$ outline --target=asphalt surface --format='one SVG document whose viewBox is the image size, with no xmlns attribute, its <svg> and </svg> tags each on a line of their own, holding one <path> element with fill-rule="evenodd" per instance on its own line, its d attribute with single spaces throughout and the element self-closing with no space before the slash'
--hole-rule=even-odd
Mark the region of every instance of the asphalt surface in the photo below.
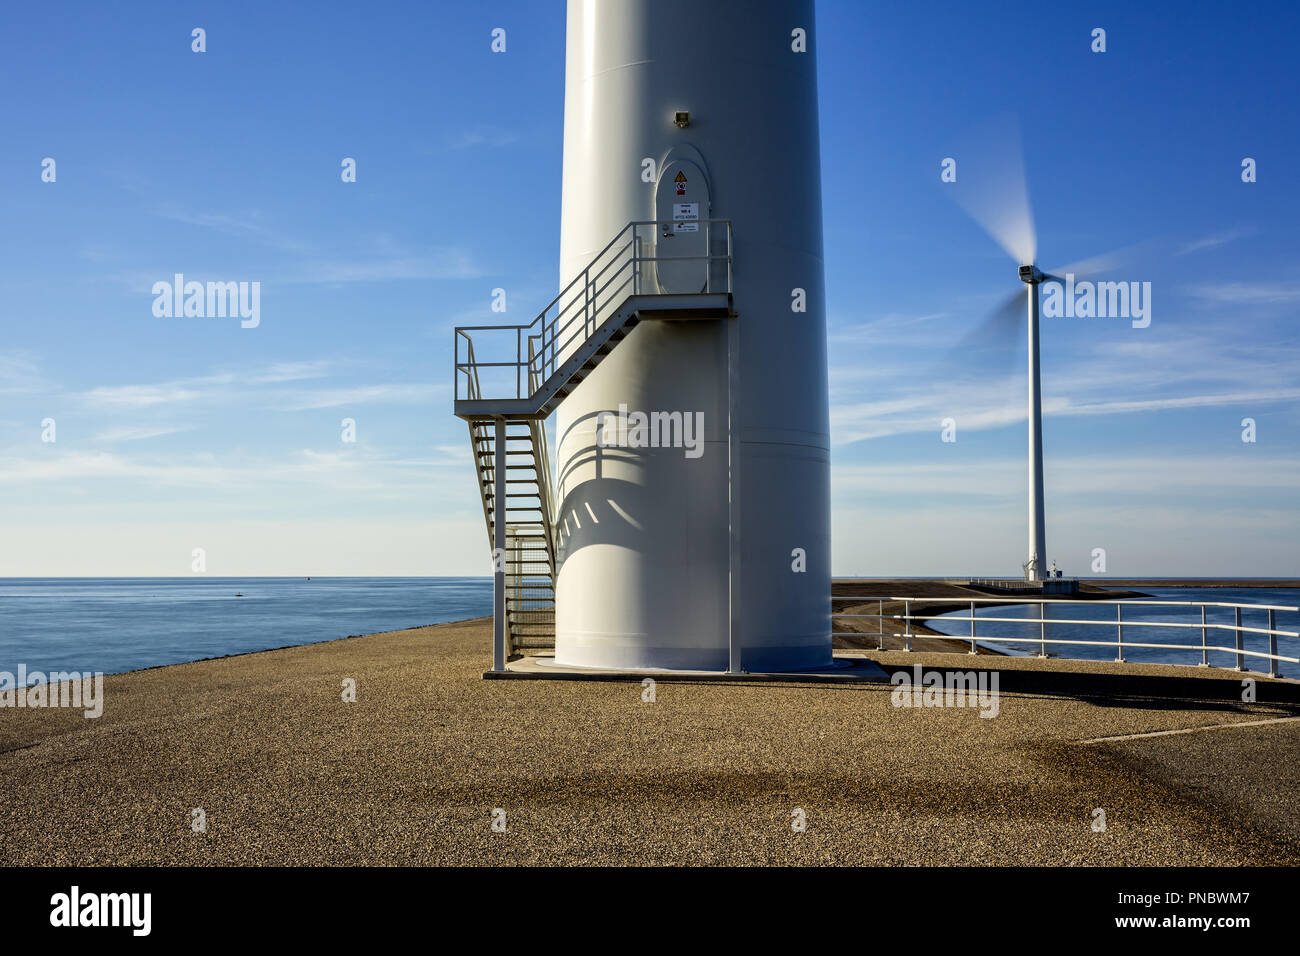
<svg viewBox="0 0 1300 956">
<path fill-rule="evenodd" d="M 1088 739 L 1298 715 L 1294 683 L 1275 684 L 1277 703 L 1246 705 L 1235 698 L 1241 677 L 1230 672 L 1129 665 L 1116 694 L 1107 693 L 1108 664 L 979 658 L 980 668 L 1063 674 L 1066 686 L 1003 685 L 996 718 L 981 719 L 978 709 L 893 707 L 890 685 L 659 684 L 651 704 L 638 683 L 481 680 L 490 659 L 490 624 L 476 620 L 105 677 L 105 713 L 97 720 L 64 710 L 0 710 L 0 863 L 6 864 L 1004 864 L 1295 864 L 1300 861 L 1297 785 L 1300 721 L 1088 745 Z M 967 654 L 873 654 L 886 667 L 971 667 Z M 356 680 L 356 703 L 341 700 L 343 679 Z M 204 809 L 206 833 L 191 830 L 193 809 Z M 493 808 L 505 810 L 505 832 L 492 831 Z M 1095 809 L 1105 811 L 1105 832 L 1094 831 Z M 791 828 L 801 809 L 807 830 Z"/>
</svg>

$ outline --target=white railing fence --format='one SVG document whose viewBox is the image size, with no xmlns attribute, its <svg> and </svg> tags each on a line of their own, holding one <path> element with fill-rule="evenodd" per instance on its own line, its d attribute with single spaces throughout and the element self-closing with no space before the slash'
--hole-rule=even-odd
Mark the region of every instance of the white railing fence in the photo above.
<svg viewBox="0 0 1300 956">
<path fill-rule="evenodd" d="M 833 594 L 832 600 L 838 607 L 877 604 L 877 614 L 832 612 L 832 620 L 873 619 L 878 621 L 879 650 L 884 650 L 884 638 L 904 638 L 906 650 L 912 651 L 913 623 L 934 619 L 957 623 L 970 622 L 970 636 L 942 635 L 949 640 L 969 640 L 971 653 L 977 653 L 977 641 L 1039 645 L 1039 656 L 1046 657 L 1048 644 L 1116 648 L 1116 661 L 1125 662 L 1125 649 L 1148 649 L 1200 653 L 1200 665 L 1208 666 L 1210 652 L 1222 652 L 1235 656 L 1235 669 L 1245 670 L 1246 657 L 1268 661 L 1268 675 L 1277 677 L 1279 662 L 1300 664 L 1300 632 L 1276 628 L 1276 612 L 1298 612 L 1300 607 L 1236 603 L 1147 600 L 1083 600 L 1061 599 L 1043 600 L 1001 597 L 982 598 L 842 596 Z M 1177 644 L 1124 640 L 1125 628 L 1162 628 L 1200 631 L 1200 644 Z M 1152 607 L 1199 608 L 1199 621 L 1159 621 L 1125 616 L 1125 610 Z M 1048 636 L 1048 625 L 1070 625 L 1114 629 L 1115 640 L 1087 640 L 1074 637 Z M 1047 606 L 1114 607 L 1114 618 L 1047 617 Z M 1037 605 L 1038 617 L 1011 617 L 976 614 L 977 605 Z M 989 632 L 987 625 L 1038 625 L 1038 637 Z M 964 616 L 944 612 L 912 613 L 915 605 L 969 606 L 969 613 Z M 1234 621 L 1231 625 L 1207 620 L 1207 608 L 1232 609 Z M 1242 612 L 1267 612 L 1267 627 L 1244 626 Z M 1267 651 L 1245 648 L 1244 635 L 1267 636 Z M 1297 644 L 1287 647 L 1295 656 L 1279 654 L 1278 638 L 1292 638 Z M 902 603 L 903 614 L 883 614 L 884 603 Z M 1231 635 L 1232 644 L 1210 643 L 1210 633 Z M 886 629 L 886 622 L 901 622 L 902 630 Z M 872 636 L 872 632 L 854 631 L 861 636 Z M 982 633 L 977 632 L 978 625 L 986 625 Z"/>
</svg>

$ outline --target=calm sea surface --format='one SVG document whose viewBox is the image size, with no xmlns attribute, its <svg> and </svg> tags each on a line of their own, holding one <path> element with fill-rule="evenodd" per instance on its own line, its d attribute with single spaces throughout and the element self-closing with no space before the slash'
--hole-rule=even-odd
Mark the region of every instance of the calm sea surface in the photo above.
<svg viewBox="0 0 1300 956">
<path fill-rule="evenodd" d="M 1126 660 L 1195 665 L 1201 662 L 1200 610 L 1196 607 L 1124 607 L 1124 642 L 1186 645 L 1187 650 L 1125 649 Z M 1300 607 L 1300 589 L 1272 588 L 1160 588 L 1138 588 L 1152 600 L 1235 603 Z M 1111 626 L 1060 623 L 1047 625 L 1047 639 L 1116 640 L 1115 606 L 1047 603 L 1046 618 L 1107 621 Z M 1014 638 L 1038 638 L 1038 624 L 977 623 L 977 639 L 1017 652 L 1038 653 L 1038 644 L 1017 643 Z M 1048 644 L 1048 656 L 1114 661 L 1116 648 Z M 1038 617 L 1036 604 L 1032 605 L 977 609 L 976 617 Z M 968 638 L 969 622 L 948 622 L 941 616 L 930 623 L 939 632 Z M 1276 629 L 1300 632 L 1300 613 L 1277 611 Z M 1266 610 L 1243 610 L 1242 626 L 1268 628 Z M 1208 608 L 1206 623 L 1233 624 L 1235 612 L 1230 608 Z M 1300 658 L 1300 638 L 1278 637 L 1278 654 Z M 1206 642 L 1211 645 L 1234 646 L 1233 632 L 1209 629 Z M 1243 641 L 1245 649 L 1267 651 L 1267 637 L 1247 634 Z M 1236 659 L 1232 654 L 1209 652 L 1211 666 L 1233 667 Z M 1142 622 L 1191 622 L 1195 629 L 1143 627 Z M 1264 659 L 1246 657 L 1246 669 L 1266 671 L 1269 664 Z M 1285 677 L 1300 677 L 1300 669 L 1295 664 L 1281 663 L 1279 672 Z M 965 609 L 954 614 L 969 617 Z"/>
<path fill-rule="evenodd" d="M 136 669 L 490 615 L 492 611 L 492 578 L 159 578 L 47 579 L 0 578 L 0 670 L 14 673 L 21 662 L 31 671 L 76 670 L 115 673 Z"/>
<path fill-rule="evenodd" d="M 20 662 L 30 671 L 74 670 L 110 673 L 490 615 L 492 611 L 491 578 L 286 578 L 0 579 L 0 670 L 15 673 Z M 1129 660 L 1192 664 L 1200 662 L 1199 610 L 1193 607 L 1125 608 L 1125 641 L 1187 645 L 1188 651 L 1127 649 Z M 1145 592 L 1161 600 L 1232 602 L 1300 606 L 1300 590 L 1276 588 L 1150 588 Z M 1010 623 L 977 625 L 977 638 L 1016 651 L 1037 653 L 1037 646 L 1014 641 L 1037 635 L 1037 625 Z M 1114 640 L 1115 628 L 1061 623 L 1048 625 L 1048 637 Z M 1113 621 L 1114 606 L 1049 605 L 1048 617 Z M 1051 655 L 1113 661 L 1114 649 L 1072 645 L 1048 646 Z M 976 616 L 1036 616 L 1036 606 L 979 609 Z M 937 630 L 963 637 L 970 635 L 968 623 L 934 620 Z M 1277 612 L 1277 628 L 1300 632 L 1300 613 Z M 1191 630 L 1143 627 L 1142 621 L 1190 621 L 1198 626 Z M 1279 638 L 1279 653 L 1299 657 L 1300 639 Z M 1267 627 L 1266 611 L 1245 611 L 1243 625 Z M 1208 622 L 1232 623 L 1232 609 L 1210 609 Z M 1210 652 L 1210 664 L 1232 667 L 1231 654 Z M 1232 644 L 1232 633 L 1209 631 L 1209 643 Z M 1244 641 L 1248 649 L 1266 649 L 1266 638 L 1250 635 Z M 1282 675 L 1300 678 L 1300 666 L 1282 664 Z M 1267 669 L 1263 661 L 1247 658 L 1249 669 Z"/>
</svg>

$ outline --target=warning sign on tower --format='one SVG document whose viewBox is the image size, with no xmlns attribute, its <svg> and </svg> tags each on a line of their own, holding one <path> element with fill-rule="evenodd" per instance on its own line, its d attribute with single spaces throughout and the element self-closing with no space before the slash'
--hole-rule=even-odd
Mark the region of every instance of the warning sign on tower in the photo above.
<svg viewBox="0 0 1300 956">
<path fill-rule="evenodd" d="M 665 250 L 654 266 L 659 291 L 667 293 L 697 294 L 708 287 L 711 250 L 708 243 L 708 225 L 710 214 L 710 186 L 707 176 L 697 164 L 685 158 L 675 158 L 665 162 L 655 185 L 654 216 L 657 223 L 657 240 Z"/>
</svg>

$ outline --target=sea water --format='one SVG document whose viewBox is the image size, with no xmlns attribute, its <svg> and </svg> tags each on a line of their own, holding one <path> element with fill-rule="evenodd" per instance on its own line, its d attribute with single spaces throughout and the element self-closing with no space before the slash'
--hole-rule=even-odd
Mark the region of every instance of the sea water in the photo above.
<svg viewBox="0 0 1300 956">
<path fill-rule="evenodd" d="M 18 663 L 39 671 L 73 670 L 112 673 L 287 646 L 327 641 L 350 636 L 486 616 L 492 613 L 492 578 L 239 578 L 197 577 L 193 578 L 0 578 L 0 671 L 16 672 Z"/>
<path fill-rule="evenodd" d="M 1124 656 L 1128 661 L 1194 665 L 1201 663 L 1200 607 L 1126 605 L 1123 610 L 1123 642 L 1174 644 L 1181 646 L 1176 650 L 1125 647 Z M 1117 608 L 1113 605 L 1059 604 L 1046 603 L 1047 639 L 1115 642 Z M 1300 607 L 1300 589 L 1276 588 L 1137 587 L 1149 600 L 1233 603 Z M 1028 641 L 1039 636 L 1039 624 L 976 623 L 977 640 L 1014 652 L 1038 653 L 1039 645 Z M 1069 644 L 1047 644 L 1048 656 L 1114 661 L 1117 648 Z M 1038 618 L 1038 603 L 1006 606 L 976 606 L 976 617 Z M 968 608 L 929 621 L 931 627 L 943 633 L 965 638 L 970 634 L 969 622 L 945 620 L 953 615 L 969 617 Z M 1300 633 L 1300 613 L 1277 611 L 1275 628 Z M 1242 627 L 1268 628 L 1267 610 L 1244 609 Z M 1206 633 L 1206 644 L 1235 647 L 1234 632 L 1210 628 Z M 1207 608 L 1206 624 L 1234 624 L 1233 608 Z M 1278 637 L 1278 654 L 1300 658 L 1300 638 Z M 1243 645 L 1247 650 L 1268 651 L 1268 640 L 1264 635 L 1244 634 Z M 1211 666 L 1234 667 L 1236 662 L 1234 654 L 1210 651 L 1207 658 Z M 1263 658 L 1246 656 L 1246 669 L 1267 672 L 1269 663 Z M 1143 627 L 1143 622 L 1184 622 L 1196 625 L 1192 628 Z M 1300 666 L 1283 662 L 1279 667 L 1281 676 L 1300 677 Z M 1050 623 L 1054 618 L 1106 622 L 1105 626 L 1093 624 Z"/>
</svg>

